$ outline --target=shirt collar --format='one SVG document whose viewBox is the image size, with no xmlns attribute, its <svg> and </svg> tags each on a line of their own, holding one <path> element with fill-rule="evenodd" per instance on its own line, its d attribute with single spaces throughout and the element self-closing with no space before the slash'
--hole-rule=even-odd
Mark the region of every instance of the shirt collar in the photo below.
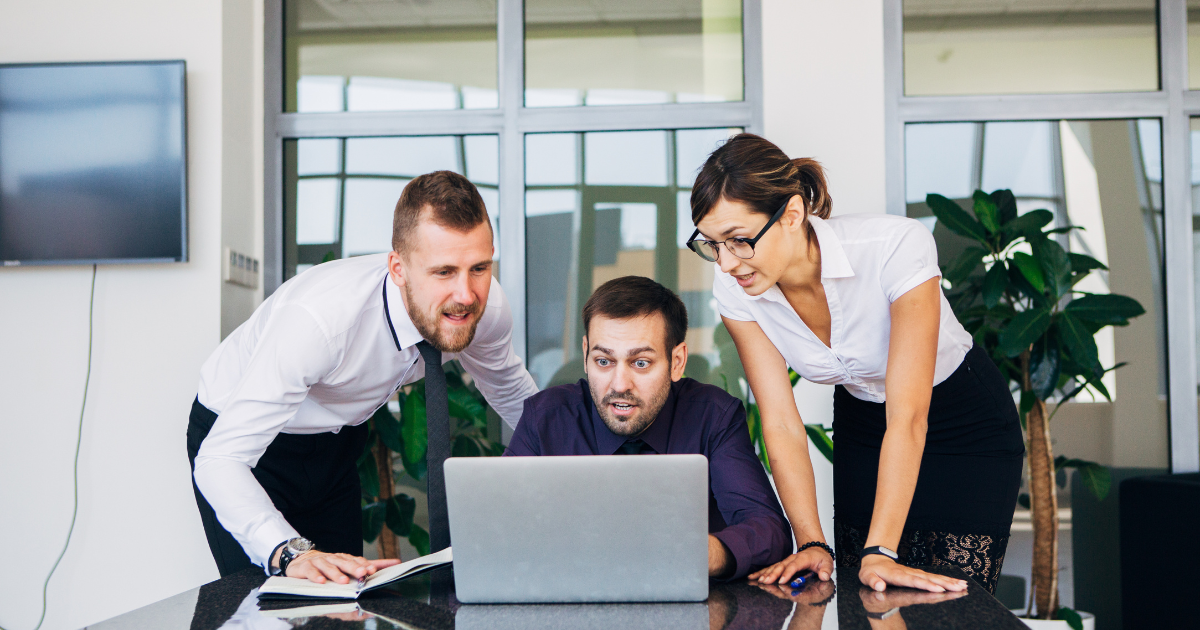
<svg viewBox="0 0 1200 630">
<path fill-rule="evenodd" d="M 672 383 L 666 400 L 656 419 L 641 435 L 631 438 L 617 435 L 608 429 L 600 417 L 593 400 L 587 379 L 580 379 L 579 384 L 596 434 L 597 455 L 613 455 L 628 439 L 640 439 L 660 454 L 666 454 L 677 401 L 676 391 L 680 382 Z"/>
<path fill-rule="evenodd" d="M 821 253 L 821 279 L 830 279 L 851 277 L 855 275 L 838 237 L 831 227 L 822 219 L 814 215 L 808 215 L 808 219 L 813 227 Z M 751 296 L 742 291 L 740 295 L 745 299 L 750 300 L 762 299 L 783 304 L 788 304 L 784 295 L 777 285 L 773 285 L 761 294 L 756 296 Z M 714 263 L 717 267 L 717 272 L 721 273 L 719 264 Z"/>
<path fill-rule="evenodd" d="M 391 280 L 390 274 L 385 274 L 383 285 L 383 303 L 384 315 L 398 351 L 411 347 L 421 341 L 422 337 L 409 317 L 398 287 Z"/>
</svg>

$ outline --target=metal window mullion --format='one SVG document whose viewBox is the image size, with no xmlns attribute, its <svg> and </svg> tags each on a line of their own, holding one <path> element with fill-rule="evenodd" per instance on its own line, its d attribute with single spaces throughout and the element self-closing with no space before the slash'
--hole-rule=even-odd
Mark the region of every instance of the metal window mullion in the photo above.
<svg viewBox="0 0 1200 630">
<path fill-rule="evenodd" d="M 902 0 L 884 0 L 883 16 L 885 137 L 884 141 L 885 159 L 885 207 L 888 214 L 906 216 L 905 133 L 905 120 L 901 118 L 900 103 L 903 96 L 903 47 Z"/>
<path fill-rule="evenodd" d="M 717 128 L 730 127 L 753 128 L 755 104 L 744 102 L 681 104 L 539 108 L 523 108 L 519 116 L 519 130 L 526 133 L 680 129 L 685 128 Z"/>
<path fill-rule="evenodd" d="M 523 102 L 524 80 L 524 20 L 522 0 L 498 0 L 497 45 L 498 51 L 499 144 L 500 152 L 499 177 L 500 274 L 508 295 L 513 321 L 512 342 L 517 354 L 527 361 L 526 320 L 526 291 L 524 199 L 524 141 L 519 123 Z M 502 433 L 509 433 L 509 428 L 505 425 Z"/>
<path fill-rule="evenodd" d="M 1162 83 L 1168 100 L 1168 110 L 1163 119 L 1163 190 L 1167 348 L 1168 398 L 1170 430 L 1170 459 L 1172 472 L 1179 473 L 1200 471 L 1200 428 L 1197 424 L 1196 340 L 1194 295 L 1195 290 L 1190 170 L 1190 127 L 1184 99 L 1188 85 L 1187 50 L 1187 0 L 1159 0 Z"/>
<path fill-rule="evenodd" d="M 761 0 L 743 0 L 742 30 L 743 42 L 743 100 L 748 109 L 746 121 L 739 125 L 728 125 L 732 127 L 741 127 L 749 132 L 761 135 L 765 132 L 765 123 L 763 101 L 763 88 L 764 80 L 763 69 L 762 4 Z"/>
<path fill-rule="evenodd" d="M 1168 95 L 1163 92 L 1133 92 L 1125 93 L 1005 95 L 896 97 L 897 118 L 904 123 L 923 122 L 954 122 L 1083 119 L 1111 119 L 1161 117 L 1168 113 Z"/>
<path fill-rule="evenodd" d="M 283 140 L 277 132 L 276 120 L 282 110 L 283 92 L 283 19 L 282 0 L 264 0 L 264 57 L 263 88 L 264 92 L 263 215 L 263 283 L 264 297 L 270 296 L 283 281 L 283 240 L 284 236 L 283 217 Z"/>
</svg>

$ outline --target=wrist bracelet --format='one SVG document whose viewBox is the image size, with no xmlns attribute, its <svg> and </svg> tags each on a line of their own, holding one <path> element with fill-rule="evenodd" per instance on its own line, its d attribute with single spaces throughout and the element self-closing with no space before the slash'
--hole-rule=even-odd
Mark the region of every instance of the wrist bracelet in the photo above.
<svg viewBox="0 0 1200 630">
<path fill-rule="evenodd" d="M 819 547 L 825 550 L 830 555 L 832 560 L 836 563 L 836 556 L 833 549 L 825 543 L 817 541 L 811 541 L 799 547 L 797 553 L 802 552 L 809 548 L 815 547 Z"/>
</svg>

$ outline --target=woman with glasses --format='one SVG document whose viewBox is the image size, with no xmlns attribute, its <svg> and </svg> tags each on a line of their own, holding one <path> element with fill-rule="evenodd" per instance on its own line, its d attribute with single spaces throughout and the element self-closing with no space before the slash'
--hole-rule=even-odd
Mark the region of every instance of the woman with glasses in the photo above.
<svg viewBox="0 0 1200 630">
<path fill-rule="evenodd" d="M 717 267 L 713 289 L 723 321 L 735 343 L 762 417 L 763 431 L 776 485 L 799 546 L 797 554 L 749 576 L 763 582 L 784 582 L 809 569 L 826 581 L 834 566 L 834 553 L 821 532 L 806 432 L 796 406 L 787 370 L 788 366 L 810 381 L 834 385 L 834 460 L 835 543 L 838 568 L 857 571 L 863 584 L 880 591 L 888 584 L 940 592 L 965 590 L 966 582 L 922 571 L 916 566 L 955 565 L 993 593 L 1003 562 L 1020 482 L 1024 450 L 1018 414 L 1004 377 L 955 317 L 941 289 L 937 253 L 932 233 L 916 220 L 884 214 L 855 214 L 831 218 L 831 200 L 821 166 L 813 159 L 790 159 L 771 142 L 751 134 L 740 134 L 710 154 L 696 180 L 690 200 L 696 231 L 687 245 Z"/>
</svg>

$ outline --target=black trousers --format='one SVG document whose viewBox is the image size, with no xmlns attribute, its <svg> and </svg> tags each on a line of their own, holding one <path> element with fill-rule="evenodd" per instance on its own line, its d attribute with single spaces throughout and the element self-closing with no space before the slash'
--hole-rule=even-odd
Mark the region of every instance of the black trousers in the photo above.
<svg viewBox="0 0 1200 630">
<path fill-rule="evenodd" d="M 361 556 L 363 552 L 361 521 L 361 491 L 356 462 L 363 452 L 368 435 L 368 425 L 364 424 L 343 428 L 340 432 L 308 435 L 278 434 L 252 472 L 275 506 L 300 535 L 314 542 L 317 549 L 332 553 L 346 553 Z M 214 511 L 193 481 L 194 492 L 209 546 L 222 577 L 254 566 L 241 546 L 219 522 Z M 197 401 L 192 406 L 187 433 L 187 450 L 193 473 L 197 453 L 217 418 L 216 414 Z"/>
</svg>

